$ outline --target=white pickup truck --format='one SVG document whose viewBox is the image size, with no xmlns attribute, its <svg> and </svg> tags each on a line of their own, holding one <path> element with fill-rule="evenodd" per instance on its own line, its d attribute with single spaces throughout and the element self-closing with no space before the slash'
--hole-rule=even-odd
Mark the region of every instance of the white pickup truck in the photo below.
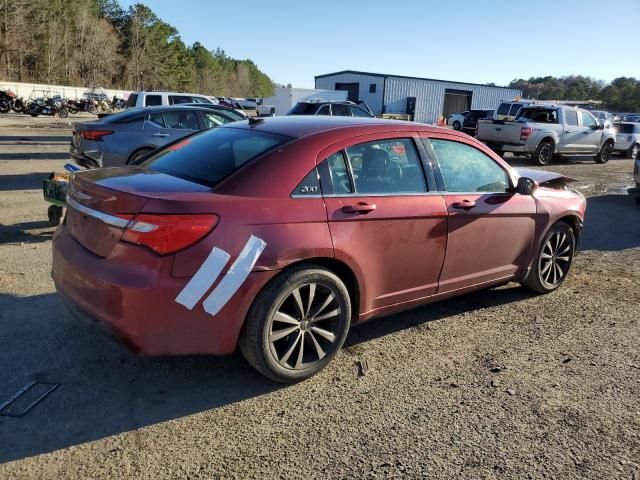
<svg viewBox="0 0 640 480">
<path fill-rule="evenodd" d="M 540 104 L 534 104 L 521 108 L 514 121 L 479 120 L 476 137 L 498 153 L 511 152 L 517 155 L 529 155 L 538 165 L 547 165 L 558 155 L 593 155 L 597 163 L 606 163 L 611 157 L 614 148 L 615 132 L 599 123 L 588 111 L 562 105 Z"/>
</svg>

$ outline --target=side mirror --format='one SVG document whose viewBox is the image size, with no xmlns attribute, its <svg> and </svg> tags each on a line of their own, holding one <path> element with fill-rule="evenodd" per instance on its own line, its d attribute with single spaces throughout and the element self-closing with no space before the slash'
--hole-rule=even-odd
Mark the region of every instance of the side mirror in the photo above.
<svg viewBox="0 0 640 480">
<path fill-rule="evenodd" d="M 600 123 L 597 125 L 597 129 L 602 130 L 604 130 L 605 126 L 605 124 L 604 123 Z"/>
<path fill-rule="evenodd" d="M 537 187 L 536 182 L 530 178 L 526 177 L 519 177 L 518 181 L 515 189 L 516 193 L 523 195 L 533 195 Z"/>
</svg>

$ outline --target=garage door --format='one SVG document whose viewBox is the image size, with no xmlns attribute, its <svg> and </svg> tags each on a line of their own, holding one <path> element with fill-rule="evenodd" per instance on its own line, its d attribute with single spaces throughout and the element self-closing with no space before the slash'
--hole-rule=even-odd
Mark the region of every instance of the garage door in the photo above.
<svg viewBox="0 0 640 480">
<path fill-rule="evenodd" d="M 471 106 L 472 92 L 463 90 L 445 89 L 445 97 L 443 111 L 443 115 L 446 119 L 451 114 L 469 110 Z"/>
</svg>

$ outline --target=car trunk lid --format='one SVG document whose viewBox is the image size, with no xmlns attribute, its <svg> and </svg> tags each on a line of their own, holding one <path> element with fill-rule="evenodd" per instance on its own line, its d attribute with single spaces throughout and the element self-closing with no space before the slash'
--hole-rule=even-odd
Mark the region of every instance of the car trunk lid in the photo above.
<svg viewBox="0 0 640 480">
<path fill-rule="evenodd" d="M 141 213 L 145 206 L 154 199 L 165 199 L 162 213 L 175 212 L 185 207 L 185 195 L 187 200 L 198 200 L 198 197 L 210 197 L 210 188 L 162 173 L 149 171 L 139 167 L 88 170 L 74 175 L 69 191 L 67 215 L 65 221 L 65 227 L 74 238 L 87 249 L 102 257 L 107 257 L 121 238 L 132 214 Z"/>
</svg>

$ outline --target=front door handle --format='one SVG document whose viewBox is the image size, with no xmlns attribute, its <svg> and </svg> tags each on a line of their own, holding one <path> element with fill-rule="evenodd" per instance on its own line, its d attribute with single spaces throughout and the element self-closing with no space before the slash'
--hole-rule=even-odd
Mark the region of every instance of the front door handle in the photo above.
<svg viewBox="0 0 640 480">
<path fill-rule="evenodd" d="M 369 204 L 365 202 L 359 202 L 354 205 L 347 205 L 343 206 L 341 210 L 345 213 L 367 214 L 373 211 L 377 208 L 376 204 Z"/>
<path fill-rule="evenodd" d="M 161 133 L 159 132 L 152 135 L 155 137 L 167 137 L 170 135 L 167 133 Z"/>
<path fill-rule="evenodd" d="M 455 202 L 450 206 L 455 209 L 469 210 L 475 207 L 476 203 L 473 201 L 467 200 L 463 200 L 460 202 Z"/>
</svg>

